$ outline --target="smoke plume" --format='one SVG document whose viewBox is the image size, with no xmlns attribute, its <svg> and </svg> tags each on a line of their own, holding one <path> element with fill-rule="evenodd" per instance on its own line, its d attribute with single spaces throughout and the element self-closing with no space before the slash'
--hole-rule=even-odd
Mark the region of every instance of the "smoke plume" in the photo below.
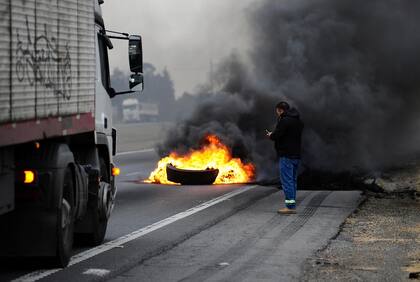
<svg viewBox="0 0 420 282">
<path fill-rule="evenodd" d="M 162 155 L 172 150 L 183 151 L 194 148 L 205 133 L 215 133 L 232 148 L 234 155 L 256 163 L 260 178 L 273 174 L 275 154 L 272 143 L 265 138 L 264 128 L 273 128 L 275 123 L 274 106 L 280 100 L 288 101 L 299 110 L 305 125 L 303 148 L 303 161 L 306 167 L 331 171 L 376 170 L 400 164 L 419 151 L 420 83 L 420 2 L 395 0 L 312 0 L 266 0 L 249 7 L 249 26 L 252 45 L 248 57 L 244 58 L 234 53 L 220 65 L 216 75 L 212 79 L 212 89 L 217 89 L 212 95 L 201 95 L 202 99 L 190 118 L 177 124 L 168 134 L 167 138 L 160 148 Z"/>
</svg>

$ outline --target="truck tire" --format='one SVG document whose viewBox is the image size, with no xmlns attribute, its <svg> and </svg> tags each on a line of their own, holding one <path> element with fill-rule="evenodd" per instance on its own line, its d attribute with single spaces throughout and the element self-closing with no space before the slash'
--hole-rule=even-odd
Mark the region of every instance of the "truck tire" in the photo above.
<svg viewBox="0 0 420 282">
<path fill-rule="evenodd" d="M 94 203 L 92 212 L 93 222 L 92 221 L 93 227 L 93 231 L 88 236 L 88 240 L 90 245 L 95 246 L 102 244 L 104 240 L 106 232 L 107 227 L 108 219 L 107 217 L 103 216 L 103 212 L 101 212 L 101 203 L 100 205 L 102 191 L 108 184 L 109 186 L 110 179 L 106 164 L 104 159 L 100 157 L 100 170 L 101 180 L 100 182 L 97 201 Z"/>
<path fill-rule="evenodd" d="M 172 182 L 179 183 L 183 185 L 210 185 L 214 183 L 219 173 L 218 169 L 194 170 L 180 169 L 175 167 L 171 164 L 166 165 L 167 179 Z"/>
<path fill-rule="evenodd" d="M 74 237 L 74 180 L 73 173 L 70 167 L 67 167 L 64 174 L 62 196 L 60 207 L 57 213 L 57 249 L 55 258 L 53 260 L 53 264 L 58 267 L 66 267 L 70 260 L 72 249 Z"/>
</svg>

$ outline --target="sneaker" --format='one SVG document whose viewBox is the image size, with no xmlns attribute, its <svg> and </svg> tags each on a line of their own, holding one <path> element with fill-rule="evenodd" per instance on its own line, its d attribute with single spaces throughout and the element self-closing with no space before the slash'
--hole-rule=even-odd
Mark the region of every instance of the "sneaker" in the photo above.
<svg viewBox="0 0 420 282">
<path fill-rule="evenodd" d="M 286 208 L 279 209 L 277 212 L 277 213 L 282 214 L 288 215 L 289 214 L 296 214 L 296 210 L 294 209 L 290 209 L 286 207 Z"/>
</svg>

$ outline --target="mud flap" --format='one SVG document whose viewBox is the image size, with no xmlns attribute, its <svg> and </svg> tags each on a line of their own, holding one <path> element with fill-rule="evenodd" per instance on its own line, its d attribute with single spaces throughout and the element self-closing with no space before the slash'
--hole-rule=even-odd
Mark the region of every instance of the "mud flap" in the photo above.
<svg viewBox="0 0 420 282">
<path fill-rule="evenodd" d="M 13 149 L 9 148 L 2 148 L 0 151 L 0 216 L 6 213 L 11 212 L 14 208 L 15 202 L 14 171 L 12 170 L 12 166 L 14 163 L 14 153 Z"/>
</svg>

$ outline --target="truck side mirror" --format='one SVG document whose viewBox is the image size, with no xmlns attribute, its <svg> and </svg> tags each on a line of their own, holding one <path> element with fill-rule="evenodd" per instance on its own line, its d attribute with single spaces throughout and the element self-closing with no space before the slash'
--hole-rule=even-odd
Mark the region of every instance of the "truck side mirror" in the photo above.
<svg viewBox="0 0 420 282">
<path fill-rule="evenodd" d="M 142 40 L 141 36 L 137 35 L 129 35 L 129 63 L 131 72 L 135 73 L 130 76 L 129 85 L 130 90 L 139 84 L 142 84 L 142 89 L 144 89 L 143 66 L 143 59 Z"/>
<path fill-rule="evenodd" d="M 142 89 L 144 89 L 144 79 L 142 74 L 135 73 L 137 74 L 131 74 L 129 81 L 129 88 L 131 89 L 135 87 L 136 85 L 141 84 L 142 84 Z"/>
<path fill-rule="evenodd" d="M 130 36 L 129 37 L 129 63 L 131 72 L 136 73 L 143 73 L 143 55 L 142 44 L 142 40 L 141 36 L 137 35 L 132 35 Z"/>
</svg>

